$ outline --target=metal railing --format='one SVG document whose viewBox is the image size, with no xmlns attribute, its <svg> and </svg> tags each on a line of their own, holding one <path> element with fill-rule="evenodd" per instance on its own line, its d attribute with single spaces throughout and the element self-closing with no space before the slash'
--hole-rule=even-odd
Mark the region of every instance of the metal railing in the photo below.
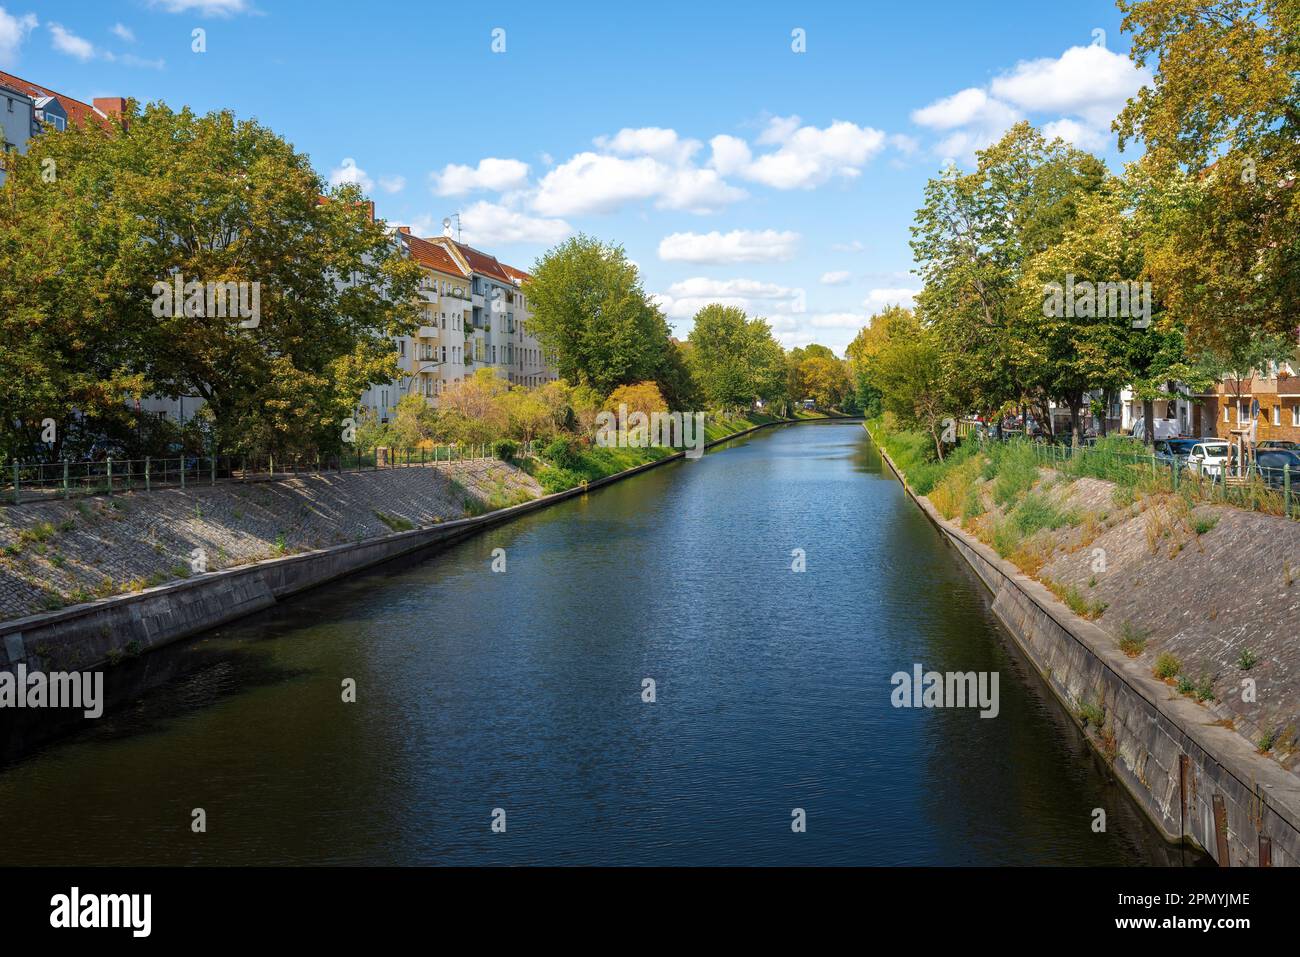
<svg viewBox="0 0 1300 957">
<path fill-rule="evenodd" d="M 1148 451 L 1136 443 L 1133 452 L 1062 443 L 1046 438 L 1027 439 L 1019 431 L 1002 430 L 1001 442 L 1021 443 L 1032 449 L 1040 465 L 1056 469 L 1077 477 L 1093 477 L 1149 492 L 1171 492 L 1186 495 L 1189 499 L 1207 504 L 1223 504 L 1271 514 L 1300 518 L 1300 498 L 1295 487 L 1300 475 L 1288 465 L 1281 468 L 1261 467 L 1251 460 L 1239 468 L 1235 456 L 1229 462 L 1200 468 L 1189 466 L 1186 457 Z M 960 423 L 958 434 L 962 441 L 999 441 L 998 433 L 984 430 L 971 423 Z"/>
<path fill-rule="evenodd" d="M 381 446 L 350 450 L 331 456 L 200 456 L 190 455 L 92 461 L 65 460 L 45 463 L 10 462 L 0 477 L 0 504 L 7 505 L 166 488 L 183 488 L 233 482 L 281 481 L 305 474 L 345 473 L 425 466 L 443 463 L 493 458 L 491 443 L 449 444 L 402 449 Z M 519 456 L 533 456 L 534 442 L 519 443 Z"/>
</svg>

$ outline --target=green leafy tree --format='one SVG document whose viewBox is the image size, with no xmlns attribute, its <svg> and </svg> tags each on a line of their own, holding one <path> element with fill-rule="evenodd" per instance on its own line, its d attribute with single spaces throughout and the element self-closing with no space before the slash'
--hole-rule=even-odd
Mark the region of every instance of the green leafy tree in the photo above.
<svg viewBox="0 0 1300 957">
<path fill-rule="evenodd" d="M 645 294 L 638 272 L 621 248 L 581 234 L 548 251 L 535 266 L 524 288 L 533 308 L 530 327 L 547 353 L 555 357 L 560 377 L 575 385 L 588 385 L 605 395 L 620 385 L 652 378 L 664 368 L 669 326 L 658 308 Z"/>
<path fill-rule="evenodd" d="M 8 349 L 0 371 L 6 423 L 47 414 L 64 423 L 76 412 L 105 411 L 128 394 L 201 395 L 211 411 L 216 443 L 223 450 L 291 453 L 339 446 L 342 426 L 367 383 L 394 380 L 398 372 L 391 337 L 413 330 L 418 267 L 399 254 L 353 187 L 328 192 L 306 157 L 265 127 L 221 111 L 203 116 L 153 103 L 141 110 L 133 103 L 112 130 L 78 126 L 33 138 L 27 156 L 14 157 L 0 196 L 0 316 Z M 216 314 L 199 287 L 225 282 L 246 284 L 246 306 L 258 290 L 257 320 Z M 185 302 L 162 302 L 177 276 L 196 286 L 183 289 Z"/>
</svg>

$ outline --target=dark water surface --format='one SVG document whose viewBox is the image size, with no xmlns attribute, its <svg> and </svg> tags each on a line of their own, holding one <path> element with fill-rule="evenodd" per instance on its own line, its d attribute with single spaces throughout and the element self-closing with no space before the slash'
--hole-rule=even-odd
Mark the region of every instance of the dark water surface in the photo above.
<svg viewBox="0 0 1300 957">
<path fill-rule="evenodd" d="M 985 590 L 888 474 L 859 423 L 813 423 L 757 433 L 692 462 L 674 463 L 517 521 L 447 550 L 317 589 L 256 617 L 112 669 L 110 683 L 117 701 L 102 718 L 52 743 L 28 748 L 32 730 L 0 724 L 12 759 L 0 771 L 1 863 L 1118 864 L 1179 863 L 1098 760 L 992 619 Z M 895 709 L 889 677 L 916 664 L 937 671 L 999 671 L 1000 715 L 982 720 L 974 709 Z M 793 808 L 807 811 L 807 833 L 791 832 Z M 207 833 L 190 830 L 195 807 L 206 810 Z M 506 549 L 507 572 L 490 571 L 495 548 Z M 357 703 L 341 701 L 345 678 L 356 679 Z M 807 572 L 791 572 L 793 549 L 806 552 Z M 506 812 L 506 833 L 490 831 L 495 807 Z M 644 678 L 656 681 L 657 702 L 641 701 Z M 1094 808 L 1107 812 L 1105 834 L 1092 830 Z"/>
</svg>

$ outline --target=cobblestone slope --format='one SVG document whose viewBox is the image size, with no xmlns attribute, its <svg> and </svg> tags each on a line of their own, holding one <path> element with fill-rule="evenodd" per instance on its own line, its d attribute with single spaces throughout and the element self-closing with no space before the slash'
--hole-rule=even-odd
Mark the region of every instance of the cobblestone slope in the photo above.
<svg viewBox="0 0 1300 957">
<path fill-rule="evenodd" d="M 0 620 L 8 620 L 43 610 L 140 589 L 190 575 L 193 570 L 218 570 L 282 555 L 381 536 L 413 527 L 448 521 L 527 500 L 542 493 L 536 481 L 520 469 L 492 459 L 367 472 L 295 476 L 281 481 L 224 484 L 16 506 L 0 509 Z"/>
</svg>

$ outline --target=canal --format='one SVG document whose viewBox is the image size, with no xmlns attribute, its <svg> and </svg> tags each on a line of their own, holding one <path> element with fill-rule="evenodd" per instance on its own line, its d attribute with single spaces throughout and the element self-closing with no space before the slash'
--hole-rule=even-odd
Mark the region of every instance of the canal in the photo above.
<svg viewBox="0 0 1300 957">
<path fill-rule="evenodd" d="M 1161 841 L 995 623 L 983 588 L 891 478 L 860 424 L 829 422 L 770 429 L 524 518 L 449 549 L 311 591 L 261 615 L 112 668 L 108 713 L 52 740 L 6 716 L 0 785 L 4 864 L 527 864 L 1191 864 Z M 972 708 L 894 708 L 889 676 L 917 664 L 927 670 L 999 673 L 999 714 L 985 720 Z M 806 832 L 791 830 L 796 807 L 806 814 Z M 505 812 L 505 833 L 493 833 L 494 808 Z M 356 682 L 356 703 L 342 700 L 346 679 Z M 496 549 L 504 549 L 505 571 L 491 570 Z M 643 701 L 646 678 L 654 681 L 654 702 Z M 1105 812 L 1105 832 L 1093 829 L 1098 807 Z M 191 828 L 201 807 L 207 830 Z M 791 571 L 799 549 L 807 570 Z"/>
</svg>

